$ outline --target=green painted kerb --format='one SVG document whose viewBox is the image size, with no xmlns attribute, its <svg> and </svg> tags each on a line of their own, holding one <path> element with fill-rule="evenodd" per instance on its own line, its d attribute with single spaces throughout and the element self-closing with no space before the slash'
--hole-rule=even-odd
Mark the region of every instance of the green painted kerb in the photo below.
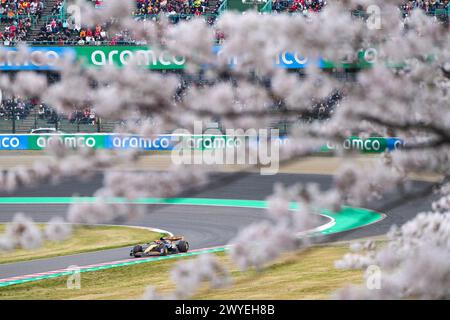
<svg viewBox="0 0 450 320">
<path fill-rule="evenodd" d="M 121 198 L 115 198 L 108 201 L 115 203 L 157 204 L 183 205 L 198 206 L 206 206 L 235 207 L 265 209 L 268 205 L 266 201 L 256 200 L 220 199 L 198 198 L 144 198 L 131 201 Z M 374 223 L 383 219 L 384 215 L 380 213 L 370 210 L 361 208 L 343 207 L 341 211 L 336 213 L 324 209 L 320 213 L 325 216 L 335 220 L 335 224 L 326 229 L 319 232 L 321 234 L 328 235 L 346 231 L 365 226 Z M 46 204 L 50 205 L 55 204 L 65 204 L 93 202 L 99 200 L 94 197 L 84 197 L 80 198 L 72 197 L 4 197 L 0 199 L 0 204 Z M 177 258 L 188 257 L 201 254 L 225 251 L 227 248 L 216 248 L 214 249 L 198 251 L 185 254 L 181 254 L 169 256 L 128 261 L 123 263 L 106 265 L 92 268 L 83 269 L 79 272 L 89 272 L 144 263 L 146 263 Z M 0 287 L 4 287 L 12 285 L 70 275 L 74 273 L 71 271 L 60 273 L 0 283 Z M 292 203 L 290 209 L 296 209 L 298 204 Z"/>
</svg>

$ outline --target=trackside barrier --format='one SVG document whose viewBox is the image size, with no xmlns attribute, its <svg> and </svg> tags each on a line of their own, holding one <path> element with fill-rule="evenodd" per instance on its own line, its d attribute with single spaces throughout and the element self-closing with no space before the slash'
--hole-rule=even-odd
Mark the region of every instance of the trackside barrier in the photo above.
<svg viewBox="0 0 450 320">
<path fill-rule="evenodd" d="M 159 135 L 152 138 L 132 135 L 106 134 L 46 134 L 42 135 L 28 134 L 17 134 L 13 135 L 0 135 L 0 151 L 23 150 L 45 150 L 53 140 L 58 140 L 67 147 L 72 148 L 113 149 L 136 149 L 146 151 L 170 151 L 175 149 L 206 150 L 235 147 L 238 147 L 243 142 L 242 137 L 229 136 L 223 135 L 175 135 L 169 134 Z M 317 152 L 332 152 L 337 149 L 358 150 L 364 153 L 382 153 L 386 151 L 392 151 L 400 148 L 404 145 L 404 141 L 398 138 L 390 138 L 376 137 L 365 139 L 354 137 L 350 137 L 341 145 L 336 145 L 329 142 L 320 148 Z M 288 137 L 279 137 L 280 144 L 285 145 L 292 142 Z M 250 143 L 258 143 L 258 138 L 252 137 L 250 138 L 246 137 Z"/>
<path fill-rule="evenodd" d="M 128 65 L 133 58 L 138 67 L 154 70 L 178 70 L 186 68 L 186 58 L 182 56 L 177 56 L 166 50 L 157 50 L 150 46 L 108 46 L 33 46 L 28 48 L 29 56 L 25 60 L 15 47 L 0 47 L 0 53 L 3 58 L 0 64 L 0 71 L 27 70 L 39 70 L 43 71 L 54 70 L 59 70 L 63 61 L 67 60 L 79 63 L 83 68 L 100 68 L 113 65 L 117 67 L 123 67 Z M 281 52 L 275 57 L 273 62 L 276 67 L 283 69 L 302 69 L 312 65 L 325 69 L 341 68 L 350 69 L 371 68 L 377 61 L 378 54 L 376 48 L 362 48 L 354 53 L 349 61 L 332 61 L 319 57 L 305 57 L 300 52 L 290 51 Z M 211 47 L 213 53 L 219 56 L 222 55 L 222 46 L 215 45 Z M 226 57 L 231 67 L 239 63 L 239 57 L 230 57 Z M 389 66 L 396 67 L 402 64 L 390 64 Z"/>
<path fill-rule="evenodd" d="M 365 153 L 381 153 L 387 151 L 393 151 L 399 149 L 404 145 L 404 141 L 398 138 L 389 138 L 375 137 L 364 139 L 357 137 L 348 137 L 343 143 L 343 144 L 338 146 L 329 142 L 319 150 L 322 152 L 330 152 L 336 149 L 341 148 L 348 150 L 359 150 Z"/>
</svg>

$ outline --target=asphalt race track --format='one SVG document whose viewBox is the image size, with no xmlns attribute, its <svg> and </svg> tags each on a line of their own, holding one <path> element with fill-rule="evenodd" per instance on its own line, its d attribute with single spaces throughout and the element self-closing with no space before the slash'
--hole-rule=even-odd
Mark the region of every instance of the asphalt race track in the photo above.
<svg viewBox="0 0 450 320">
<path fill-rule="evenodd" d="M 128 225 L 152 227 L 167 230 L 175 234 L 185 235 L 189 241 L 192 249 L 206 248 L 225 245 L 240 229 L 253 222 L 264 219 L 264 211 L 260 209 L 169 205 L 147 205 L 147 213 L 142 219 L 127 222 Z M 407 193 L 409 198 L 405 201 L 402 193 L 387 194 L 382 200 L 367 204 L 366 208 L 385 213 L 387 216 L 384 220 L 366 227 L 326 237 L 320 241 L 331 241 L 346 240 L 385 234 L 393 224 L 400 225 L 409 220 L 418 212 L 429 210 L 433 196 L 430 191 L 430 182 L 413 182 Z M 206 190 L 195 194 L 183 195 L 193 198 L 233 199 L 252 200 L 263 200 L 272 193 L 274 183 L 279 182 L 289 185 L 299 182 L 315 182 L 325 189 L 331 185 L 331 177 L 322 175 L 279 174 L 275 176 L 265 176 L 247 173 L 236 179 L 229 179 L 227 174 L 215 174 L 212 179 L 215 183 Z M 129 258 L 129 248 L 115 249 L 53 258 L 6 264 L 0 264 L 0 279 L 66 268 L 72 265 L 80 266 L 113 261 Z M 97 188 L 101 186 L 102 176 L 97 176 L 89 181 L 66 181 L 56 186 L 46 185 L 31 189 L 24 189 L 12 194 L 0 193 L 0 197 L 52 197 L 91 196 Z M 30 216 L 37 222 L 45 222 L 55 215 L 65 216 L 67 205 L 29 204 L 10 205 L 2 204 L 0 208 L 0 222 L 9 222 L 16 212 L 22 212 Z"/>
</svg>

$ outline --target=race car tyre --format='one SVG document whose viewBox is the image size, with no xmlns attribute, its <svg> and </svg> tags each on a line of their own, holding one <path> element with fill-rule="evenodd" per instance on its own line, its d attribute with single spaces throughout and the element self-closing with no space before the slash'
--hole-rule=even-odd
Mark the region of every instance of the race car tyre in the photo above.
<svg viewBox="0 0 450 320">
<path fill-rule="evenodd" d="M 188 252 L 189 248 L 189 243 L 185 241 L 179 241 L 178 245 L 177 245 L 179 252 L 183 253 Z"/>
<path fill-rule="evenodd" d="M 136 245 L 135 247 L 134 245 L 133 252 L 135 254 L 143 251 L 143 249 L 141 245 Z"/>
</svg>

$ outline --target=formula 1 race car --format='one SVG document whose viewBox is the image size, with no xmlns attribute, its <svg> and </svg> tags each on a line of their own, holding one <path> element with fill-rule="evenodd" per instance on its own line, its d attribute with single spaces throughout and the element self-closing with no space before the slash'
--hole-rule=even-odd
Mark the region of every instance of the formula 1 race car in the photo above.
<svg viewBox="0 0 450 320">
<path fill-rule="evenodd" d="M 145 244 L 140 244 L 135 246 L 131 249 L 130 256 L 136 257 L 153 256 L 165 256 L 169 254 L 173 254 L 182 253 L 188 252 L 189 248 L 189 243 L 185 240 L 183 236 L 173 236 L 171 237 L 163 237 L 158 240 Z"/>
</svg>

